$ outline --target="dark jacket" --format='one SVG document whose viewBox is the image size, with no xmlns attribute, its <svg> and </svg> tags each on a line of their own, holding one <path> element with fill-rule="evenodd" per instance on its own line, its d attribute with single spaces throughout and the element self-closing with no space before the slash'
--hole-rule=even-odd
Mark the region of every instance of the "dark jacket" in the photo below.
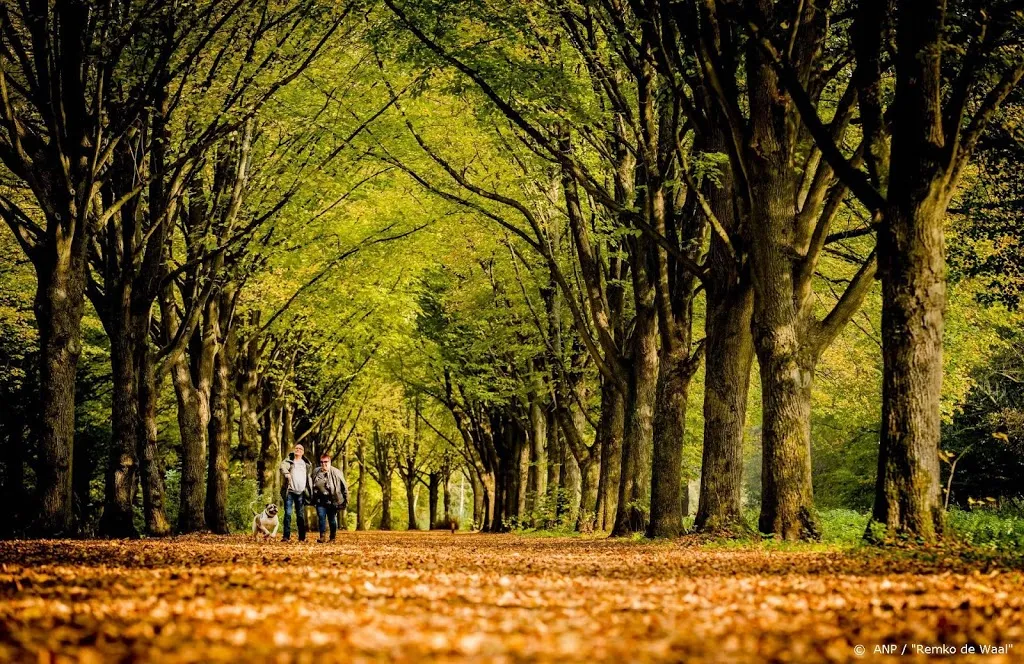
<svg viewBox="0 0 1024 664">
<path fill-rule="evenodd" d="M 315 505 L 330 505 L 341 509 L 348 501 L 348 490 L 342 471 L 330 465 L 326 470 L 318 466 L 313 472 L 311 481 L 313 501 Z"/>
<path fill-rule="evenodd" d="M 291 470 L 294 464 L 294 453 L 289 453 L 287 458 L 281 462 L 279 469 L 283 476 L 282 481 L 281 492 L 282 502 L 284 499 L 290 483 Z M 306 470 L 306 486 L 304 494 L 308 499 L 310 497 L 312 484 L 311 479 L 313 471 L 311 462 L 303 456 L 302 460 L 305 464 Z"/>
</svg>

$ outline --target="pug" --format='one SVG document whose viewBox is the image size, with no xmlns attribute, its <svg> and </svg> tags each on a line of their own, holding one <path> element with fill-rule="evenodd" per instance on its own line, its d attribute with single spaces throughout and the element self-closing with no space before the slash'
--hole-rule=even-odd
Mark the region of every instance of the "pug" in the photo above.
<svg viewBox="0 0 1024 664">
<path fill-rule="evenodd" d="M 279 526 L 278 511 L 278 507 L 273 503 L 269 503 L 261 514 L 254 512 L 254 517 L 252 526 L 254 539 L 257 539 L 261 530 L 265 538 L 269 538 L 276 535 Z M 272 532 L 268 529 L 273 528 Z"/>
</svg>

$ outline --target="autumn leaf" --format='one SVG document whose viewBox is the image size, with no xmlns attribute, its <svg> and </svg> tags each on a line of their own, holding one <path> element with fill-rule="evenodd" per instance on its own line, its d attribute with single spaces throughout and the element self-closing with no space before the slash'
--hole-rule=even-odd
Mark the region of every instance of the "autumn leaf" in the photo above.
<svg viewBox="0 0 1024 664">
<path fill-rule="evenodd" d="M 672 543 L 639 543 L 619 540 L 432 533 L 343 533 L 335 544 L 255 542 L 247 538 L 202 536 L 160 541 L 60 541 L 0 543 L 0 661 L 309 662 L 394 661 L 632 661 L 780 662 L 859 661 L 855 648 L 881 645 L 914 643 L 932 646 L 973 644 L 1022 646 L 1024 619 L 1020 572 L 951 556 L 910 557 L 876 551 L 848 553 L 806 549 L 720 548 L 689 537 Z M 1013 661 L 1013 650 L 985 662 Z"/>
</svg>

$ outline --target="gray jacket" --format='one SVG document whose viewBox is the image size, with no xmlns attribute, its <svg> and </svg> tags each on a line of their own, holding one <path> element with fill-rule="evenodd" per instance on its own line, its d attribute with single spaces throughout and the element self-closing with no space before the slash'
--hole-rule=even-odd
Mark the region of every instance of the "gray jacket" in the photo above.
<svg viewBox="0 0 1024 664">
<path fill-rule="evenodd" d="M 314 504 L 331 505 L 339 508 L 348 503 L 348 491 L 344 476 L 340 469 L 330 466 L 326 470 L 318 466 L 313 472 L 311 483 Z"/>
<path fill-rule="evenodd" d="M 288 457 L 281 462 L 279 469 L 283 476 L 282 488 L 281 489 L 282 501 L 289 488 L 292 468 L 294 464 L 294 453 L 289 453 Z M 311 462 L 303 456 L 302 460 L 305 464 L 306 470 L 306 485 L 304 493 L 307 497 L 310 495 L 312 485 L 311 478 L 313 471 Z"/>
</svg>

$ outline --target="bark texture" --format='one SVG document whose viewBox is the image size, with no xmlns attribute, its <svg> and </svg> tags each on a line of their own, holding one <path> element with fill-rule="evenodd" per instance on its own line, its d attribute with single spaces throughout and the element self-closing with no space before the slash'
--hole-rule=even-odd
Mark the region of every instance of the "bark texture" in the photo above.
<svg viewBox="0 0 1024 664">
<path fill-rule="evenodd" d="M 57 233 L 57 251 L 52 260 L 37 266 L 38 283 L 34 306 L 39 331 L 40 351 L 39 361 L 40 381 L 40 431 L 39 452 L 45 462 L 40 465 L 38 481 L 38 512 L 30 530 L 35 534 L 57 537 L 74 534 L 75 524 L 72 503 L 72 468 L 74 429 L 75 375 L 81 350 L 81 321 L 84 303 L 85 271 L 84 243 L 81 236 L 63 237 L 60 228 Z"/>
<path fill-rule="evenodd" d="M 658 367 L 658 334 L 656 313 L 654 309 L 654 287 L 646 278 L 634 276 L 634 288 L 637 307 L 635 325 L 631 342 L 631 374 L 625 412 L 625 425 L 617 513 L 611 536 L 625 536 L 646 530 L 649 505 L 654 412 L 656 399 Z"/>
</svg>

